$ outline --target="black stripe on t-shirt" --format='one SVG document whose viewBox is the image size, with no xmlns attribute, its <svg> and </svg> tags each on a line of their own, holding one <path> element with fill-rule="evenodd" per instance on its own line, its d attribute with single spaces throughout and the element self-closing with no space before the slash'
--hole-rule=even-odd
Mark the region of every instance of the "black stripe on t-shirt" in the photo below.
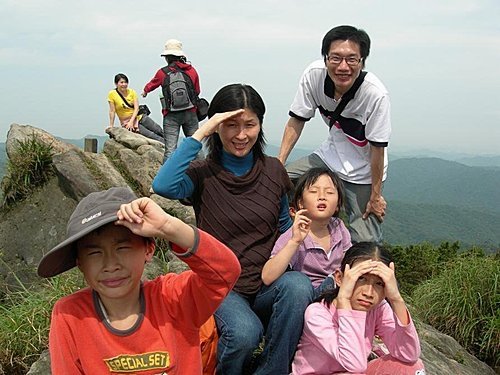
<svg viewBox="0 0 500 375">
<path fill-rule="evenodd" d="M 300 116 L 296 114 L 291 111 L 289 111 L 289 116 L 305 122 L 309 121 L 312 118 L 305 118 Z"/>
</svg>

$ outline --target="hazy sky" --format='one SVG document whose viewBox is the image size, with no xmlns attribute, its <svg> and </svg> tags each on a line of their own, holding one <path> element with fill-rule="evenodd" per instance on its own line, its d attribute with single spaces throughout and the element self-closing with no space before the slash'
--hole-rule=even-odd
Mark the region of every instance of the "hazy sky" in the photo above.
<svg viewBox="0 0 500 375">
<path fill-rule="evenodd" d="M 372 49 L 365 69 L 375 73 L 386 85 L 391 95 L 393 134 L 389 147 L 394 151 L 429 149 L 484 154 L 500 152 L 500 0 L 382 0 L 248 1 L 224 0 L 177 2 L 161 0 L 142 1 L 116 0 L 0 0 L 0 81 L 1 85 L 0 140 L 4 142 L 10 123 L 30 124 L 65 138 L 80 138 L 90 134 L 103 134 L 108 121 L 106 96 L 109 90 L 114 88 L 113 77 L 118 71 L 127 74 L 132 88 L 139 92 L 165 61 L 160 57 L 165 41 L 171 37 L 181 40 L 189 59 L 199 72 L 203 96 L 209 99 L 225 84 L 239 82 L 250 84 L 263 96 L 267 107 L 264 128 L 269 143 L 279 144 L 289 108 L 302 72 L 311 61 L 320 58 L 321 37 L 333 26 L 351 24 L 366 29 L 372 40 Z M 304 130 L 299 144 L 305 146 L 316 145 L 327 136 L 327 128 L 318 115 Z M 153 119 L 162 122 L 157 90 L 141 101 L 151 106 Z"/>
</svg>

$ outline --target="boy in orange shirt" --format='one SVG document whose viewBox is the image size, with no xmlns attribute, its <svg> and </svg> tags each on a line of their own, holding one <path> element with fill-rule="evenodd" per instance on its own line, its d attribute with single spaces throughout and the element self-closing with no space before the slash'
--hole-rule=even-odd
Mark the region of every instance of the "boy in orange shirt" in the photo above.
<svg viewBox="0 0 500 375">
<path fill-rule="evenodd" d="M 82 272 L 89 287 L 62 298 L 54 306 L 49 337 L 52 374 L 96 374 L 131 373 L 144 375 L 161 374 L 201 374 L 202 368 L 199 328 L 212 315 L 239 277 L 241 266 L 231 250 L 207 233 L 190 226 L 164 212 L 155 202 L 148 198 L 137 199 L 130 189 L 120 187 L 90 194 L 79 203 L 68 222 L 66 239 L 43 257 L 38 267 L 38 274 L 43 277 L 51 277 L 77 266 Z M 171 242 L 173 252 L 188 264 L 191 270 L 178 275 L 167 274 L 150 281 L 141 281 L 145 263 L 152 259 L 155 248 L 154 237 L 163 238 Z"/>
</svg>

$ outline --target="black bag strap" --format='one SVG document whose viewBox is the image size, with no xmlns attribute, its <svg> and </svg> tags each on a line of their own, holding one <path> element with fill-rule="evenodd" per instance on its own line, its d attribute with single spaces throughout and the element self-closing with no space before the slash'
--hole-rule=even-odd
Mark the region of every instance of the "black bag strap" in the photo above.
<svg viewBox="0 0 500 375">
<path fill-rule="evenodd" d="M 362 71 L 357 78 L 354 83 L 351 87 L 342 97 L 340 102 L 334 111 L 329 117 L 330 121 L 329 122 L 330 129 L 339 119 L 342 112 L 345 108 L 351 99 L 353 99 L 357 91 L 363 82 L 365 77 L 367 73 L 366 71 Z"/>
<path fill-rule="evenodd" d="M 115 90 L 124 102 L 128 107 L 134 109 L 134 106 L 129 104 L 129 103 L 125 98 L 118 90 L 117 87 Z"/>
</svg>

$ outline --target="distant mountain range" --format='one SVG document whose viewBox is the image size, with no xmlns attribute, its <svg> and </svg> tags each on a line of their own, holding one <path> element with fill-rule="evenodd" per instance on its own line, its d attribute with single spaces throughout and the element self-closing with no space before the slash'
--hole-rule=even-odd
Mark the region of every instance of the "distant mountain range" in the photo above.
<svg viewBox="0 0 500 375">
<path fill-rule="evenodd" d="M 461 242 L 465 245 L 480 245 L 487 249 L 500 248 L 500 169 L 493 166 L 483 167 L 473 167 L 437 158 L 408 158 L 395 160 L 390 163 L 388 178 L 384 187 L 384 196 L 388 202 L 389 209 L 385 227 L 385 239 L 390 243 L 413 243 L 418 239 L 424 239 L 430 242 L 438 242 L 444 240 Z"/>
<path fill-rule="evenodd" d="M 500 246 L 500 155 L 484 156 L 452 156 L 455 161 L 434 157 L 404 157 L 400 155 L 390 155 L 390 162 L 388 178 L 384 186 L 384 196 L 388 203 L 388 211 L 384 227 L 384 238 L 388 243 L 406 245 L 425 241 L 433 243 L 444 241 L 459 241 L 465 246 L 477 245 L 489 250 L 498 250 Z M 3 176 L 6 162 L 5 143 L 0 143 L 0 176 Z M 295 148 L 288 159 L 293 160 L 311 153 L 311 149 Z M 276 156 L 279 150 L 278 146 L 268 145 L 266 151 L 269 155 Z M 90 136 L 98 139 L 98 149 L 101 150 L 108 136 Z M 62 139 L 83 148 L 84 139 L 74 140 Z"/>
<path fill-rule="evenodd" d="M 405 245 L 418 243 L 424 241 L 437 244 L 443 241 L 455 242 L 459 240 L 463 247 L 478 246 L 488 251 L 498 251 L 500 247 L 500 215 L 462 207 L 433 204 L 413 204 L 389 199 L 387 216 L 384 225 L 384 240 L 393 245 Z"/>
<path fill-rule="evenodd" d="M 387 180 L 384 187 L 384 195 L 388 199 L 420 205 L 421 204 L 446 205 L 461 208 L 467 208 L 496 214 L 500 214 L 500 171 L 483 167 L 471 167 L 459 163 L 436 158 L 408 158 L 406 159 L 398 159 L 390 163 Z"/>
</svg>

